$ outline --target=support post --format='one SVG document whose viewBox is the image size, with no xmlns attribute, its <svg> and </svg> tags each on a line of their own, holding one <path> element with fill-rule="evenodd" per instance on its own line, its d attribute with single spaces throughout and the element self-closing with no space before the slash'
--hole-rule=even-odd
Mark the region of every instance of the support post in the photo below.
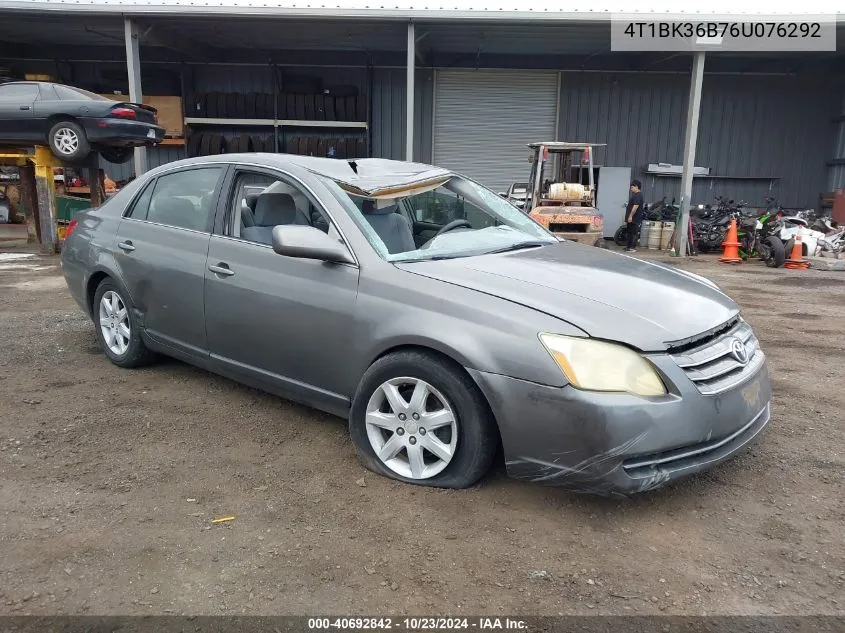
<svg viewBox="0 0 845 633">
<path fill-rule="evenodd" d="M 39 213 L 34 164 L 30 162 L 26 161 L 19 168 L 21 204 L 24 210 L 25 219 L 27 227 L 27 244 L 41 243 L 41 227 L 39 221 Z"/>
<path fill-rule="evenodd" d="M 416 46 L 415 33 L 415 26 L 413 21 L 409 21 L 407 29 L 407 49 L 406 72 L 407 76 L 406 97 L 406 142 L 405 157 L 407 161 L 413 161 L 414 135 L 414 115 L 415 93 L 415 67 L 416 59 L 415 50 Z"/>
<path fill-rule="evenodd" d="M 59 240 L 57 230 L 57 210 L 54 179 L 55 158 L 47 147 L 37 146 L 35 150 L 34 163 L 34 174 L 38 213 L 38 225 L 40 229 L 40 237 L 42 249 L 49 253 L 56 253 L 59 249 Z"/>
<path fill-rule="evenodd" d="M 705 55 L 704 51 L 696 51 L 693 58 L 684 150 L 683 167 L 681 183 L 680 220 L 675 232 L 677 237 L 676 254 L 680 257 L 686 257 L 687 253 L 689 232 L 688 228 L 689 222 L 694 168 L 701 100 Z"/>
<path fill-rule="evenodd" d="M 137 103 L 141 103 L 143 99 L 141 80 L 139 49 L 139 33 L 136 23 L 130 17 L 124 20 L 129 93 L 130 101 Z M 136 178 L 147 171 L 147 161 L 146 148 L 142 146 L 134 148 L 134 161 Z"/>
</svg>

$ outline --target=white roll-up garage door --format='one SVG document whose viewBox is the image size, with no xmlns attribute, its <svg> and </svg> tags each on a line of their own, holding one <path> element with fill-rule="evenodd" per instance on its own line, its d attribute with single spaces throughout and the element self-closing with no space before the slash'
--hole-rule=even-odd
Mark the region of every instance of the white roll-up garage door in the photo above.
<svg viewBox="0 0 845 633">
<path fill-rule="evenodd" d="M 504 191 L 510 183 L 527 181 L 530 169 L 528 143 L 555 140 L 555 124 L 558 96 L 558 75 L 552 72 L 495 71 L 489 70 L 437 70 L 435 86 L 434 139 L 433 161 L 437 165 L 458 171 L 497 191 Z"/>
</svg>

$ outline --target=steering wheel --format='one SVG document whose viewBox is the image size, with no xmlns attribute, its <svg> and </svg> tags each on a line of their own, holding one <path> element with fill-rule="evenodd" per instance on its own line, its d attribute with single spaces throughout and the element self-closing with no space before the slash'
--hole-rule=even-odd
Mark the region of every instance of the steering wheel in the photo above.
<svg viewBox="0 0 845 633">
<path fill-rule="evenodd" d="M 439 229 L 431 239 L 432 240 L 441 235 L 445 233 L 460 227 L 464 226 L 469 228 L 473 228 L 471 224 L 468 220 L 464 219 L 457 219 L 448 223 Z"/>
</svg>

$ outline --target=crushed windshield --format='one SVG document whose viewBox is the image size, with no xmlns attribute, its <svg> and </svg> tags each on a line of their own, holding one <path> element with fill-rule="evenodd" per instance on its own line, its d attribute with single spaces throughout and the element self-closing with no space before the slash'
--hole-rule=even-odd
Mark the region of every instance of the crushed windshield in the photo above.
<svg viewBox="0 0 845 633">
<path fill-rule="evenodd" d="M 409 191 L 407 196 L 397 194 L 393 197 L 368 198 L 348 193 L 336 182 L 327 179 L 327 185 L 347 210 L 379 255 L 388 261 L 395 262 L 454 258 L 503 252 L 558 243 L 556 238 L 500 196 L 472 181 L 455 175 L 440 184 Z"/>
</svg>

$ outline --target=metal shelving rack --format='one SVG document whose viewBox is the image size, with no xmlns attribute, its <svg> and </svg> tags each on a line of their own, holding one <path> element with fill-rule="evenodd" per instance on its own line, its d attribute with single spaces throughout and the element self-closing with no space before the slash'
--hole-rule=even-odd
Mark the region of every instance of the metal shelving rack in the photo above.
<svg viewBox="0 0 845 633">
<path fill-rule="evenodd" d="M 248 119 L 223 118 L 184 117 L 185 124 L 197 125 L 257 127 L 302 127 L 325 128 L 347 128 L 368 129 L 368 123 L 364 121 L 360 122 L 352 121 L 301 120 Z"/>
</svg>

